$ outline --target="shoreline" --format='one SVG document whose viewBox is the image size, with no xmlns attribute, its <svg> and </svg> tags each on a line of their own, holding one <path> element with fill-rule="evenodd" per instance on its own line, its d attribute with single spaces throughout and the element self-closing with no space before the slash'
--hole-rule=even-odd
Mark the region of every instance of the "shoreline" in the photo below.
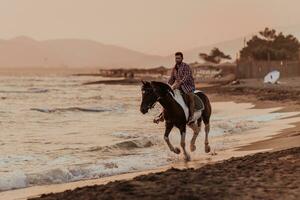
<svg viewBox="0 0 300 200">
<path fill-rule="evenodd" d="M 261 86 L 257 87 L 252 86 L 250 92 L 245 94 L 245 91 L 250 87 L 246 84 L 241 86 L 229 86 L 231 85 L 223 86 L 204 86 L 203 90 L 212 96 L 215 102 L 224 101 L 233 101 L 237 103 L 242 103 L 249 102 L 254 104 L 254 109 L 264 109 L 269 108 L 280 107 L 282 108 L 275 112 L 289 112 L 300 111 L 300 96 L 298 99 L 296 95 L 300 94 L 300 88 L 292 87 L 291 90 L 293 91 L 286 91 L 287 95 L 287 99 L 277 98 L 274 99 L 274 96 L 278 88 L 271 90 L 273 89 L 268 88 L 266 93 L 265 88 Z M 290 127 L 280 131 L 276 134 L 275 134 L 270 138 L 266 138 L 260 141 L 253 142 L 238 149 L 242 151 L 257 150 L 271 147 L 275 150 L 279 150 L 287 148 L 292 147 L 300 146 L 299 142 L 296 141 L 300 141 L 300 121 L 295 121 L 297 122 L 292 123 L 293 127 Z M 300 115 L 297 115 L 292 118 L 300 117 Z"/>
<path fill-rule="evenodd" d="M 285 119 L 281 120 L 281 123 L 275 122 L 279 120 L 273 120 L 269 122 L 266 126 L 267 130 L 261 130 L 261 128 L 253 130 L 247 132 L 259 132 L 257 133 L 266 132 L 265 136 L 259 133 L 259 138 L 252 138 L 253 134 L 246 134 L 250 136 L 250 137 L 246 139 L 246 143 L 240 145 L 240 147 L 224 150 L 226 151 L 218 151 L 218 154 L 214 156 L 208 155 L 204 156 L 202 155 L 198 158 L 188 163 L 181 162 L 165 166 L 150 170 L 146 170 L 135 172 L 131 172 L 123 174 L 106 177 L 97 179 L 85 180 L 74 182 L 60 184 L 39 186 L 35 186 L 27 188 L 13 190 L 2 192 L 0 194 L 0 199 L 6 199 L 4 200 L 15 199 L 26 199 L 26 198 L 38 196 L 45 193 L 55 193 L 62 192 L 66 190 L 74 189 L 80 187 L 84 187 L 97 184 L 98 185 L 105 184 L 111 181 L 120 180 L 126 180 L 131 179 L 137 176 L 151 173 L 155 173 L 165 171 L 171 168 L 177 168 L 181 169 L 192 168 L 198 168 L 208 164 L 214 163 L 226 160 L 232 157 L 238 157 L 256 153 L 264 151 L 270 151 L 270 148 L 258 149 L 256 144 L 265 140 L 271 140 L 278 135 L 283 134 L 287 131 L 285 130 L 293 129 L 293 123 L 297 123 L 297 127 L 300 126 L 300 117 L 295 117 L 287 116 Z M 278 106 L 272 105 L 271 109 L 272 108 L 277 110 L 273 112 L 279 112 L 285 110 L 278 108 L 279 103 L 274 103 Z M 218 101 L 219 96 L 212 97 L 213 101 Z M 253 107 L 252 109 L 257 109 L 257 105 L 252 101 Z M 226 100 L 234 99 L 235 102 L 238 99 L 232 98 Z M 267 103 L 265 108 L 270 108 Z M 260 104 L 259 109 L 264 108 Z M 243 147 L 247 145 L 251 147 L 243 148 Z M 291 111 L 287 109 L 285 112 Z M 272 130 L 269 126 L 273 126 Z M 268 132 L 272 132 L 271 136 Z M 242 137 L 237 135 L 236 137 Z"/>
</svg>

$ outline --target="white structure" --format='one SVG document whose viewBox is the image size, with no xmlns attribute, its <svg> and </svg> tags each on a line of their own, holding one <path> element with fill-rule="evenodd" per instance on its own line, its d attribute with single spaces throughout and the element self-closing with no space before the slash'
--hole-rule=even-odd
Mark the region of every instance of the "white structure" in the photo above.
<svg viewBox="0 0 300 200">
<path fill-rule="evenodd" d="M 269 83 L 274 84 L 279 80 L 280 76 L 280 72 L 276 70 L 275 70 L 273 71 L 272 71 L 265 76 L 264 79 L 264 83 Z"/>
</svg>

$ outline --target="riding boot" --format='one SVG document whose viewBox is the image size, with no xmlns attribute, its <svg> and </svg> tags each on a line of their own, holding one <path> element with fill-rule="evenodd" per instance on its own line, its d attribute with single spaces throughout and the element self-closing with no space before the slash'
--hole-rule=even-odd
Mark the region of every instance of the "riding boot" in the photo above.
<svg viewBox="0 0 300 200">
<path fill-rule="evenodd" d="M 194 115 L 195 105 L 194 96 L 193 92 L 191 92 L 187 94 L 189 99 L 189 110 L 190 116 L 189 114 L 188 124 L 192 123 L 194 119 Z"/>
</svg>

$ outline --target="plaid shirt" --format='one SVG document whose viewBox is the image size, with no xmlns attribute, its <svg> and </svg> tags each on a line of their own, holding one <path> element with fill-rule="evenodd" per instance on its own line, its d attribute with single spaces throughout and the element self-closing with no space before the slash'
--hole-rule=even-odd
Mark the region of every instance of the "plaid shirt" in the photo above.
<svg viewBox="0 0 300 200">
<path fill-rule="evenodd" d="M 183 92 L 186 93 L 192 92 L 195 90 L 195 86 L 194 81 L 192 74 L 192 71 L 188 64 L 182 62 L 179 66 L 175 65 L 172 71 L 170 79 L 168 80 L 168 84 L 173 85 L 177 80 L 180 84 L 180 87 Z"/>
</svg>

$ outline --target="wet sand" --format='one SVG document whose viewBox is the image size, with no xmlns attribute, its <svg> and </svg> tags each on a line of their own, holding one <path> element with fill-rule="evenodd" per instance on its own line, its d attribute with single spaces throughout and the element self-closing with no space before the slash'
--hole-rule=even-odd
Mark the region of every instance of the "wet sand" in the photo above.
<svg viewBox="0 0 300 200">
<path fill-rule="evenodd" d="M 275 135 L 271 138 L 255 142 L 245 146 L 242 147 L 238 150 L 247 151 L 263 149 L 272 149 L 277 150 L 289 148 L 294 147 L 299 147 L 300 145 L 300 122 L 293 123 L 294 127 L 286 129 L 280 133 Z"/>
<path fill-rule="evenodd" d="M 177 169 L 173 168 L 163 172 L 139 176 L 129 181 L 116 181 L 100 186 L 91 186 L 82 188 L 78 188 L 72 191 L 66 191 L 62 193 L 43 195 L 39 198 L 34 199 L 49 200 L 61 200 L 76 199 L 80 200 L 105 199 L 216 199 L 300 199 L 300 147 L 274 152 L 260 153 L 238 158 L 234 158 L 215 164 L 208 164 L 203 167 L 196 169 Z"/>
</svg>

